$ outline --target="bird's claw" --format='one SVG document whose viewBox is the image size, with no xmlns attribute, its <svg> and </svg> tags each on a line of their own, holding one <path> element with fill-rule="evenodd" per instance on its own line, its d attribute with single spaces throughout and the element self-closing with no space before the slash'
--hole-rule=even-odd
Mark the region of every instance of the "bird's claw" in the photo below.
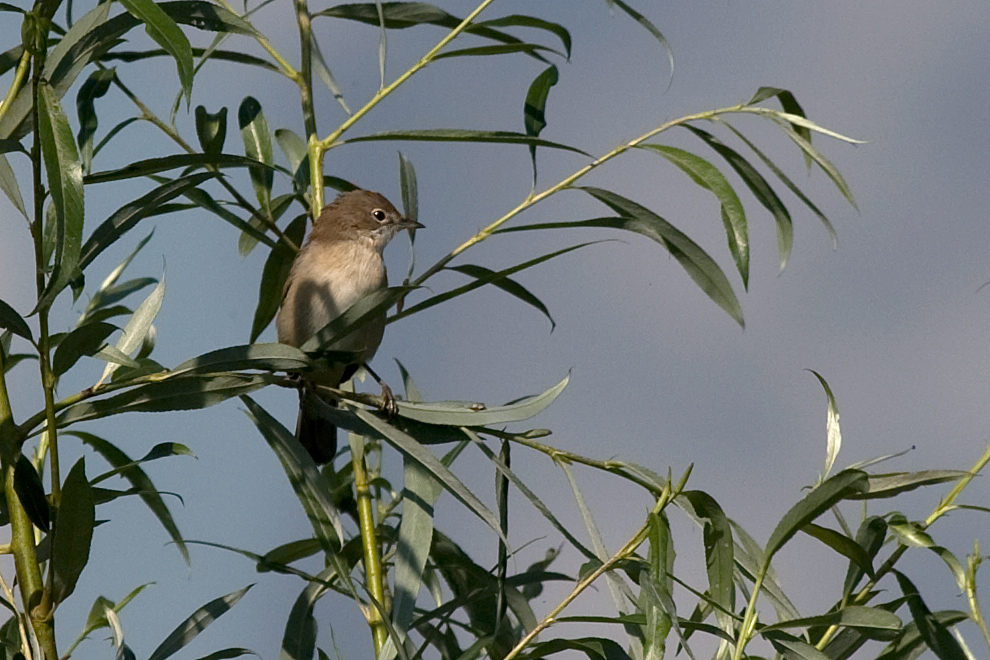
<svg viewBox="0 0 990 660">
<path fill-rule="evenodd" d="M 382 391 L 382 402 L 380 408 L 388 417 L 395 416 L 398 412 L 398 407 L 394 396 L 390 388 L 385 383 L 381 383 Z"/>
</svg>

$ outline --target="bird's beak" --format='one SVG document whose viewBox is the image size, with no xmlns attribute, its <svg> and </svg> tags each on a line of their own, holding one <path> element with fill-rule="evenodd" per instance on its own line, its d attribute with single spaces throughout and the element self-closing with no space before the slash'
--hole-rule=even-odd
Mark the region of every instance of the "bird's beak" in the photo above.
<svg viewBox="0 0 990 660">
<path fill-rule="evenodd" d="M 426 227 L 418 222 L 404 219 L 394 225 L 400 230 L 409 229 L 407 230 L 422 229 Z"/>
</svg>

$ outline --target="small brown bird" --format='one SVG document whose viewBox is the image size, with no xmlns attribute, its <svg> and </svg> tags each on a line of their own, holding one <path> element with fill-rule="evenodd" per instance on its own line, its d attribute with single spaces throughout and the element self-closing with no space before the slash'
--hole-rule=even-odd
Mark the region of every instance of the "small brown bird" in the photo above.
<svg viewBox="0 0 990 660">
<path fill-rule="evenodd" d="M 383 195 L 371 191 L 357 190 L 341 194 L 322 210 L 306 242 L 296 256 L 285 284 L 282 303 L 276 321 L 279 342 L 298 347 L 364 296 L 387 286 L 387 275 L 382 255 L 385 246 L 400 230 L 424 227 L 417 222 L 406 220 Z M 327 350 L 356 353 L 356 362 L 349 364 L 332 364 L 328 370 L 304 374 L 304 384 L 314 384 L 337 388 L 352 377 L 358 368 L 373 357 L 382 339 L 385 323 L 385 312 L 334 343 Z M 336 427 L 305 404 L 305 387 L 301 395 L 296 437 L 318 464 L 330 462 L 336 453 Z"/>
</svg>

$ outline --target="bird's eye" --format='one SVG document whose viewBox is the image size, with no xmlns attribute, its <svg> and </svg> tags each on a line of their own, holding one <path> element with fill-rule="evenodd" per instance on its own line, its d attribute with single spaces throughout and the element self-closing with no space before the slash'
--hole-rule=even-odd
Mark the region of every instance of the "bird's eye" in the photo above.
<svg viewBox="0 0 990 660">
<path fill-rule="evenodd" d="M 373 217 L 379 222 L 384 222 L 387 218 L 387 214 L 381 209 L 376 208 L 372 212 Z"/>
</svg>

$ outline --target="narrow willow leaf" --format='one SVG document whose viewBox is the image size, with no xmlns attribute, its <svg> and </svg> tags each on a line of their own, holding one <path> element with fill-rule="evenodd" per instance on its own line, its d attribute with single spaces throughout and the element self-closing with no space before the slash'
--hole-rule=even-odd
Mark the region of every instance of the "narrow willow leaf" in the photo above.
<svg viewBox="0 0 990 660">
<path fill-rule="evenodd" d="M 793 240 L 793 228 L 790 214 L 775 192 L 763 176 L 744 158 L 740 154 L 723 143 L 710 133 L 690 125 L 683 126 L 701 139 L 723 157 L 744 182 L 756 198 L 774 217 L 776 224 L 780 270 L 784 269 L 792 248 Z"/>
<path fill-rule="evenodd" d="M 470 276 L 482 283 L 489 283 L 532 306 L 541 312 L 551 322 L 551 332 L 555 327 L 555 323 L 545 304 L 519 283 L 500 273 L 481 266 L 468 264 L 446 268 Z"/>
<path fill-rule="evenodd" d="M 131 293 L 150 284 L 158 284 L 154 278 L 141 278 L 117 285 L 118 280 L 136 256 L 147 244 L 154 234 L 154 228 L 146 237 L 142 239 L 128 255 L 106 276 L 96 292 L 91 298 L 89 303 L 77 322 L 78 327 L 91 318 L 93 314 L 104 308 L 111 306 Z"/>
<path fill-rule="evenodd" d="M 474 56 L 488 56 L 506 54 L 525 53 L 535 57 L 540 51 L 553 53 L 565 58 L 564 53 L 542 45 L 529 43 L 512 43 L 473 47 L 443 52 L 437 55 L 433 59 L 438 60 L 455 57 Z"/>
<path fill-rule="evenodd" d="M 926 644 L 925 635 L 919 630 L 920 626 L 916 622 L 912 621 L 905 626 L 904 633 L 884 649 L 881 654 L 877 656 L 878 660 L 889 660 L 914 659 L 920 657 L 925 651 L 924 645 Z M 946 629 L 971 619 L 966 613 L 952 610 L 946 610 L 931 613 L 932 619 L 941 627 Z M 971 658 L 964 655 L 956 656 L 950 656 L 954 660 L 971 660 Z"/>
<path fill-rule="evenodd" d="M 769 631 L 761 635 L 770 642 L 775 650 L 786 660 L 831 660 L 817 649 L 803 640 L 779 631 Z"/>
<path fill-rule="evenodd" d="M 613 4 L 619 8 L 648 31 L 663 47 L 667 55 L 669 65 L 671 81 L 672 80 L 674 69 L 674 64 L 673 51 L 664 35 L 643 15 L 621 0 L 606 0 L 610 5 Z"/>
<path fill-rule="evenodd" d="M 948 629 L 928 608 L 914 584 L 900 571 L 894 570 L 895 576 L 902 592 L 905 597 L 914 622 L 917 626 L 918 632 L 925 644 L 942 660 L 964 660 L 966 656 L 959 644 Z"/>
<path fill-rule="evenodd" d="M 270 252 L 263 269 L 259 289 L 258 303 L 256 307 L 249 341 L 254 342 L 273 320 L 283 299 L 284 287 L 296 253 L 280 241 Z M 284 233 L 297 246 L 302 244 L 308 216 L 304 214 L 297 217 L 289 224 Z"/>
<path fill-rule="evenodd" d="M 57 225 L 54 254 L 54 268 L 35 309 L 48 308 L 56 296 L 75 276 L 79 266 L 84 216 L 84 202 L 81 164 L 71 128 L 52 87 L 44 83 L 39 86 L 38 129 L 51 198 L 56 213 Z"/>
<path fill-rule="evenodd" d="M 798 531 L 839 501 L 846 499 L 852 494 L 865 491 L 868 486 L 867 474 L 853 470 L 844 470 L 820 484 L 787 512 L 774 529 L 767 544 L 765 552 L 764 565 L 768 564 L 773 555 Z"/>
<path fill-rule="evenodd" d="M 65 652 L 65 656 L 71 656 L 75 648 L 91 633 L 99 629 L 110 627 L 105 612 L 105 608 L 118 613 L 142 591 L 153 583 L 148 582 L 135 588 L 116 604 L 102 596 L 97 597 L 90 610 L 85 626 L 71 646 Z"/>
<path fill-rule="evenodd" d="M 416 403 L 404 401 L 397 401 L 400 416 L 431 424 L 461 427 L 474 427 L 505 424 L 529 419 L 545 409 L 562 393 L 569 381 L 569 374 L 558 383 L 541 394 L 521 399 L 512 403 L 501 406 L 487 407 L 482 404 L 455 401 L 445 402 Z"/>
<path fill-rule="evenodd" d="M 306 190 L 309 185 L 309 165 L 307 145 L 298 135 L 289 129 L 281 128 L 275 131 L 275 139 L 289 163 L 296 190 Z"/>
<path fill-rule="evenodd" d="M 837 233 L 829 220 L 824 214 L 783 171 L 750 140 L 733 126 L 726 122 L 720 122 L 728 128 L 756 154 L 764 163 L 785 185 L 799 199 L 816 215 L 825 227 L 832 241 L 833 249 L 837 246 Z"/>
<path fill-rule="evenodd" d="M 262 163 L 268 167 L 254 167 L 249 170 L 256 196 L 265 214 L 271 216 L 271 194 L 273 179 L 270 168 L 273 163 L 272 135 L 266 118 L 258 101 L 251 96 L 247 96 L 242 101 L 238 110 L 238 122 L 247 157 Z"/>
<path fill-rule="evenodd" d="M 923 470 L 925 471 L 870 475 L 869 488 L 865 493 L 859 494 L 850 499 L 877 499 L 893 497 L 898 495 L 921 487 L 956 481 L 971 476 L 971 472 L 954 470 Z"/>
<path fill-rule="evenodd" d="M 42 531 L 47 533 L 50 528 L 51 511 L 45 494 L 45 490 L 38 473 L 29 459 L 22 454 L 17 460 L 14 467 L 14 489 L 20 502 L 32 523 Z"/>
<path fill-rule="evenodd" d="M 107 337 L 119 328 L 114 325 L 103 322 L 91 322 L 75 329 L 67 335 L 59 344 L 55 352 L 52 363 L 52 369 L 55 375 L 59 376 L 65 373 L 83 356 L 92 356 L 106 344 Z"/>
<path fill-rule="evenodd" d="M 735 191 L 718 169 L 702 158 L 679 148 L 652 144 L 642 144 L 640 148 L 651 150 L 663 156 L 682 170 L 698 185 L 712 192 L 721 204 L 722 217 L 727 235 L 729 247 L 744 283 L 744 288 L 748 287 L 749 261 L 748 227 L 744 209 Z"/>
<path fill-rule="evenodd" d="M 554 639 L 544 642 L 532 644 L 529 648 L 527 656 L 541 658 L 564 651 L 576 651 L 585 655 L 591 660 L 632 660 L 629 654 L 615 641 L 605 638 L 588 637 L 573 639 Z"/>
<path fill-rule="evenodd" d="M 402 317 L 414 314 L 488 284 L 492 284 L 501 288 L 500 282 L 504 283 L 508 276 L 575 250 L 597 243 L 602 241 L 594 241 L 580 244 L 549 253 L 501 271 L 494 272 L 479 266 L 448 267 L 452 270 L 468 269 L 466 273 L 475 277 L 474 281 L 467 284 L 436 295 L 412 306 L 398 313 L 388 321 L 390 322 Z M 551 322 L 553 330 L 554 323 L 548 312 L 541 302 L 533 296 L 529 299 L 521 298 L 529 304 L 537 303 L 535 307 L 546 315 Z M 526 228 L 527 227 L 501 229 L 495 233 L 512 231 Z M 520 287 L 513 290 L 505 289 L 509 294 L 518 295 Z"/>
<path fill-rule="evenodd" d="M 544 140 L 519 133 L 504 131 L 490 131 L 459 129 L 425 129 L 423 130 L 411 130 L 383 132 L 341 140 L 338 144 L 372 141 L 418 141 L 523 144 L 564 150 L 584 155 L 590 157 L 588 153 L 578 148 L 560 143 Z"/>
<path fill-rule="evenodd" d="M 651 512 L 648 519 L 648 534 L 647 539 L 649 543 L 648 560 L 649 570 L 640 571 L 640 592 L 639 609 L 645 614 L 646 622 L 644 629 L 644 659 L 661 660 L 664 656 L 667 635 L 676 621 L 676 607 L 672 596 L 674 551 L 669 523 L 665 515 Z M 694 658 L 689 647 L 685 646 L 688 655 Z"/>
<path fill-rule="evenodd" d="M 335 557 L 341 548 L 340 533 L 341 525 L 338 512 L 332 501 L 327 482 L 307 452 L 290 432 L 247 395 L 240 398 L 248 407 L 247 414 L 280 460 L 292 487 L 304 509 L 324 552 L 331 557 Z"/>
<path fill-rule="evenodd" d="M 554 35 L 560 40 L 565 52 L 566 58 L 570 60 L 572 40 L 569 31 L 560 24 L 555 23 L 531 16 L 514 14 L 495 19 L 477 22 L 469 27 L 469 31 L 473 29 L 496 27 L 526 27 L 543 30 Z"/>
<path fill-rule="evenodd" d="M 495 531 L 503 541 L 507 541 L 501 531 L 497 518 L 465 484 L 458 478 L 426 448 L 410 436 L 389 425 L 379 418 L 363 409 L 344 402 L 344 406 L 369 428 L 370 434 L 389 443 L 407 458 L 416 461 L 452 495 Z"/>
<path fill-rule="evenodd" d="M 733 582 L 735 560 L 733 551 L 734 543 L 730 524 L 721 507 L 714 498 L 702 491 L 684 491 L 679 495 L 689 501 L 696 515 L 704 522 L 703 537 L 709 586 L 708 594 L 721 610 L 716 609 L 715 614 L 723 630 L 731 630 L 732 620 L 725 612 L 735 612 L 735 590 Z"/>
<path fill-rule="evenodd" d="M 929 548 L 941 558 L 952 573 L 958 588 L 961 593 L 965 593 L 967 581 L 966 572 L 960 562 L 950 550 L 941 546 L 934 545 Z"/>
<path fill-rule="evenodd" d="M 227 612 L 242 598 L 253 585 L 248 586 L 219 598 L 213 600 L 198 609 L 169 634 L 152 653 L 148 660 L 164 660 L 185 646 L 201 632 L 218 618 Z"/>
<path fill-rule="evenodd" d="M 808 369 L 819 381 L 826 393 L 827 401 L 826 440 L 826 457 L 823 478 L 827 478 L 833 466 L 841 447 L 841 433 L 839 419 L 839 412 L 835 398 L 826 380 L 816 371 Z"/>
<path fill-rule="evenodd" d="M 859 570 L 860 575 L 865 573 L 873 576 L 872 558 L 864 547 L 854 540 L 840 533 L 830 529 L 810 523 L 803 527 L 801 531 L 820 541 L 828 547 L 850 560 Z"/>
<path fill-rule="evenodd" d="M 165 280 L 164 273 L 157 286 L 138 307 L 125 326 L 122 335 L 114 346 L 125 355 L 130 355 L 140 347 L 149 333 L 155 318 L 160 310 L 165 291 Z M 101 383 L 113 374 L 118 365 L 110 363 L 106 367 L 99 382 Z"/>
<path fill-rule="evenodd" d="M 930 548 L 935 546 L 935 543 L 931 536 L 924 531 L 919 523 L 909 521 L 901 514 L 894 514 L 888 521 L 888 529 L 897 539 L 902 544 L 909 547 L 917 547 Z"/>
<path fill-rule="evenodd" d="M 245 167 L 268 170 L 270 176 L 275 167 L 261 162 L 253 158 L 232 154 L 210 153 L 196 153 L 192 154 L 180 154 L 138 161 L 119 169 L 94 173 L 86 176 L 84 180 L 88 184 L 102 183 L 150 175 L 179 168 L 192 168 L 210 165 L 216 167 Z"/>
<path fill-rule="evenodd" d="M 116 74 L 114 68 L 95 70 L 80 88 L 76 98 L 77 114 L 80 126 L 77 139 L 82 167 L 85 172 L 89 171 L 93 155 L 93 137 L 98 127 L 98 119 L 95 107 L 95 100 L 105 96 Z"/>
<path fill-rule="evenodd" d="M 195 376 L 143 383 L 107 398 L 87 400 L 65 409 L 57 418 L 57 427 L 129 412 L 162 412 L 178 410 L 194 410 L 210 407 L 230 398 L 258 390 L 274 382 L 278 378 L 268 374 L 226 374 Z"/>
<path fill-rule="evenodd" d="M 402 516 L 399 524 L 394 573 L 394 596 L 392 614 L 392 622 L 395 629 L 401 633 L 408 632 L 414 616 L 414 610 L 433 537 L 434 521 L 434 505 L 443 491 L 442 487 L 416 460 L 405 458 L 404 463 L 404 495 L 402 499 Z"/>
<path fill-rule="evenodd" d="M 111 8 L 105 3 L 99 3 L 71 26 L 45 60 L 43 72 L 45 77 L 55 88 L 58 98 L 62 98 L 99 49 L 103 46 L 108 46 L 127 30 L 109 36 L 104 42 L 95 37 L 107 31 L 102 29 Z M 124 22 L 136 23 L 131 16 L 124 15 Z"/>
<path fill-rule="evenodd" d="M 350 116 L 352 113 L 345 100 L 341 89 L 324 58 L 317 39 L 315 35 L 311 33 L 312 55 L 312 64 L 317 76 L 332 94 L 334 98 L 344 111 Z M 384 88 L 384 81 L 382 84 Z"/>
<path fill-rule="evenodd" d="M 247 224 L 251 227 L 251 231 L 243 233 L 238 240 L 238 252 L 243 257 L 248 256 L 258 244 L 260 236 L 266 236 L 266 232 L 270 226 L 275 224 L 293 203 L 300 200 L 299 196 L 292 194 L 285 194 L 272 199 L 270 217 L 264 217 L 252 209 L 253 216 Z"/>
<path fill-rule="evenodd" d="M 23 338 L 33 342 L 32 334 L 30 328 L 22 317 L 8 304 L 0 299 L 0 328 L 6 329 Z"/>
<path fill-rule="evenodd" d="M 382 314 L 415 287 L 400 286 L 380 289 L 363 297 L 346 310 L 339 316 L 322 328 L 301 346 L 301 350 L 307 353 L 316 353 L 333 348 L 333 342 L 346 336 L 369 320 Z"/>
<path fill-rule="evenodd" d="M 305 353 L 294 347 L 279 343 L 267 343 L 236 346 L 215 350 L 182 363 L 169 372 L 172 377 L 193 373 L 252 370 L 275 371 L 294 371 L 307 370 L 312 367 L 312 362 Z"/>
<path fill-rule="evenodd" d="M 317 625 L 313 612 L 316 601 L 327 591 L 326 582 L 334 577 L 335 569 L 328 568 L 316 576 L 315 580 L 309 583 L 298 596 L 291 609 L 286 623 L 282 641 L 280 658 L 287 660 L 312 660 L 316 642 L 317 632 Z"/>
<path fill-rule="evenodd" d="M 70 471 L 63 485 L 61 502 L 57 511 L 52 544 L 53 579 L 52 596 L 54 603 L 61 603 L 73 592 L 79 577 L 88 561 L 95 522 L 95 508 L 90 485 L 85 474 L 85 458 L 80 458 Z"/>
<path fill-rule="evenodd" d="M 607 190 L 587 187 L 581 188 L 607 205 L 620 214 L 621 218 L 605 218 L 565 223 L 546 223 L 542 225 L 529 225 L 528 228 L 545 227 L 567 227 L 592 226 L 620 228 L 647 236 L 665 247 L 709 297 L 743 327 L 744 323 L 741 307 L 725 275 L 715 261 L 688 237 L 652 211 L 630 200 Z"/>
<path fill-rule="evenodd" d="M 754 105 L 770 98 L 776 97 L 780 103 L 783 110 L 787 113 L 806 118 L 806 114 L 794 95 L 790 91 L 778 88 L 764 86 L 759 88 L 747 105 Z M 792 126 L 800 135 L 810 142 L 811 140 L 811 131 L 807 128 L 796 124 Z"/>
<path fill-rule="evenodd" d="M 874 577 L 872 562 L 881 548 L 886 537 L 887 525 L 885 518 L 877 516 L 872 516 L 867 518 L 861 523 L 856 535 L 856 542 L 864 551 L 868 560 L 867 565 L 863 566 L 855 561 L 850 562 L 844 582 L 843 595 L 847 596 L 851 594 L 864 574 Z"/>
<path fill-rule="evenodd" d="M 820 168 L 832 181 L 842 194 L 853 207 L 859 209 L 852 194 L 851 190 L 839 172 L 837 168 L 806 140 L 793 130 L 789 128 L 785 128 L 785 132 L 790 139 L 798 145 L 801 150 L 817 164 Z"/>
<path fill-rule="evenodd" d="M 557 66 L 551 66 L 539 74 L 530 85 L 524 104 L 524 123 L 526 134 L 532 137 L 538 137 L 547 124 L 545 113 L 546 104 L 550 88 L 557 84 L 559 77 Z M 529 145 L 533 171 L 533 185 L 536 186 L 537 176 L 536 145 Z"/>
<path fill-rule="evenodd" d="M 89 433 L 77 431 L 68 431 L 67 433 L 76 437 L 96 452 L 113 467 L 112 474 L 118 474 L 128 481 L 141 499 L 165 530 L 188 566 L 190 559 L 186 544 L 175 522 L 171 513 L 153 482 L 139 465 L 140 461 L 134 461 L 125 453 L 115 445 L 100 437 Z"/>
<path fill-rule="evenodd" d="M 216 174 L 207 172 L 188 175 L 165 183 L 150 192 L 118 209 L 114 214 L 95 229 L 83 246 L 79 264 L 80 269 L 85 269 L 101 252 L 114 243 L 125 233 L 134 227 L 140 220 L 153 214 L 158 207 L 205 181 L 216 176 Z"/>
<path fill-rule="evenodd" d="M 222 33 L 231 33 L 254 37 L 261 37 L 261 33 L 242 17 L 212 2 L 196 0 L 177 1 L 160 3 L 160 7 L 176 22 L 192 26 L 198 29 Z"/>
<path fill-rule="evenodd" d="M 198 658 L 197 660 L 225 660 L 246 655 L 258 655 L 257 653 L 249 649 L 240 647 L 232 647 L 223 649 Z"/>
<path fill-rule="evenodd" d="M 192 50 L 189 42 L 185 35 L 172 18 L 152 0 L 120 0 L 122 4 L 128 12 L 143 22 L 148 35 L 168 52 L 175 60 L 180 81 L 187 104 L 190 102 L 193 82 L 194 70 Z"/>
<path fill-rule="evenodd" d="M 18 210 L 26 219 L 29 219 L 14 172 L 10 165 L 8 160 L 4 154 L 0 154 L 0 190 L 2 190 L 14 208 Z"/>
<path fill-rule="evenodd" d="M 275 241 L 250 223 L 244 220 L 217 202 L 204 190 L 194 187 L 189 187 L 181 193 L 196 205 L 212 213 L 254 239 L 270 247 L 274 247 Z"/>
<path fill-rule="evenodd" d="M 211 154 L 218 154 L 222 153 L 226 135 L 227 123 L 227 108 L 223 107 L 216 113 L 209 113 L 204 106 L 200 105 L 195 108 L 195 119 L 197 136 L 204 153 Z"/>
</svg>

